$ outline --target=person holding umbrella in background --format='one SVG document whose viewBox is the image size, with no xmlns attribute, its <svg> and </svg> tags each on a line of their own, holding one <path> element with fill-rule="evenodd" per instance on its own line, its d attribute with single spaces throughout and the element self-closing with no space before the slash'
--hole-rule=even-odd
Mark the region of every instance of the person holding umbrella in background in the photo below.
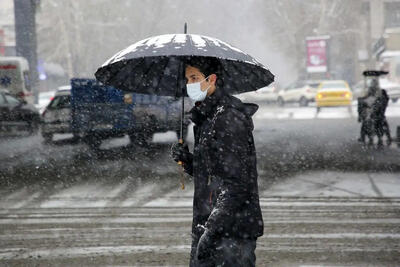
<svg viewBox="0 0 400 267">
<path fill-rule="evenodd" d="M 267 86 L 274 81 L 274 75 L 260 63 L 248 54 L 216 38 L 186 33 L 186 26 L 184 34 L 170 34 L 151 37 L 140 41 L 120 51 L 104 63 L 94 74 L 100 82 L 124 91 L 139 93 L 181 97 L 182 101 L 180 142 L 171 148 L 173 159 L 182 164 L 186 172 L 194 176 L 194 190 L 191 258 L 190 267 L 205 266 L 255 266 L 255 250 L 257 238 L 263 234 L 263 221 L 259 203 L 255 147 L 252 134 L 253 124 L 251 117 L 259 107 L 254 104 L 245 104 L 231 95 L 252 91 Z M 196 103 L 190 113 L 194 125 L 195 141 L 193 155 L 188 149 L 183 139 L 184 97 L 188 96 Z"/>
<path fill-rule="evenodd" d="M 363 72 L 365 79 L 369 78 L 370 82 L 366 96 L 358 98 L 358 115 L 359 113 L 358 121 L 361 122 L 361 128 L 359 141 L 365 144 L 365 137 L 367 136 L 369 140 L 368 145 L 373 145 L 373 138 L 376 134 L 378 138 L 378 147 L 382 149 L 383 145 L 382 137 L 386 134 L 387 140 L 387 145 L 390 146 L 392 139 L 390 133 L 389 125 L 386 118 L 385 113 L 389 100 L 386 90 L 382 89 L 379 84 L 379 76 L 388 74 L 388 72 L 384 71 L 367 70 Z"/>
<path fill-rule="evenodd" d="M 219 66 L 218 61 L 199 57 L 193 57 L 187 61 L 185 71 L 187 94 L 196 104 L 190 112 L 194 127 L 194 137 L 195 141 L 193 154 L 189 152 L 187 145 L 179 143 L 172 146 L 171 153 L 174 160 L 183 162 L 184 170 L 194 177 L 194 191 L 192 237 L 191 266 L 255 266 L 255 251 L 257 238 L 263 234 L 263 221 L 259 201 L 257 180 L 256 155 L 252 132 L 253 124 L 251 117 L 257 110 L 258 106 L 254 104 L 244 104 L 238 99 L 228 94 L 224 89 L 223 77 L 218 73 Z"/>
</svg>

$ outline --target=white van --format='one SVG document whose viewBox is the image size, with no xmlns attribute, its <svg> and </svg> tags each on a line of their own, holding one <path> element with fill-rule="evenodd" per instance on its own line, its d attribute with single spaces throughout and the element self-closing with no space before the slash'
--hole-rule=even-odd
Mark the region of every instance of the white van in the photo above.
<svg viewBox="0 0 400 267">
<path fill-rule="evenodd" d="M 27 102 L 33 104 L 34 100 L 32 92 L 31 85 L 29 78 L 29 66 L 28 62 L 25 58 L 21 57 L 0 57 L 0 89 L 6 90 L 11 94 L 22 100 Z"/>
</svg>

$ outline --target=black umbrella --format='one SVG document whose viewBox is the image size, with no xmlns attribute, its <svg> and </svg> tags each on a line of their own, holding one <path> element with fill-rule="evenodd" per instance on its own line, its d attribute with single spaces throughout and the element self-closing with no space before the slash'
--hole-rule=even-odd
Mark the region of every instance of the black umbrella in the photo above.
<svg viewBox="0 0 400 267">
<path fill-rule="evenodd" d="M 122 90 L 139 93 L 174 96 L 182 96 L 182 91 L 177 86 L 182 78 L 181 62 L 184 62 L 188 57 L 196 56 L 219 59 L 221 67 L 221 74 L 224 80 L 224 84 L 228 87 L 228 91 L 233 94 L 256 90 L 256 89 L 267 86 L 273 81 L 274 77 L 270 71 L 252 57 L 238 49 L 226 43 L 214 38 L 199 35 L 187 34 L 170 34 L 152 37 L 138 42 L 119 52 L 107 61 L 99 68 L 95 74 L 96 78 L 105 84 L 110 85 Z"/>
<path fill-rule="evenodd" d="M 181 97 L 186 95 L 184 79 L 184 62 L 194 56 L 212 60 L 218 60 L 220 67 L 220 74 L 224 82 L 224 89 L 232 94 L 252 91 L 266 86 L 273 82 L 275 76 L 260 63 L 251 56 L 224 42 L 214 38 L 191 34 L 168 34 L 148 38 L 138 42 L 117 53 L 103 64 L 95 73 L 96 78 L 103 83 L 117 88 L 121 90 L 139 93 Z M 182 138 L 182 126 L 181 128 L 181 140 Z"/>
<path fill-rule="evenodd" d="M 363 75 L 366 76 L 370 76 L 377 77 L 382 75 L 386 75 L 390 72 L 386 71 L 378 70 L 365 70 L 364 72 L 363 70 Z"/>
</svg>

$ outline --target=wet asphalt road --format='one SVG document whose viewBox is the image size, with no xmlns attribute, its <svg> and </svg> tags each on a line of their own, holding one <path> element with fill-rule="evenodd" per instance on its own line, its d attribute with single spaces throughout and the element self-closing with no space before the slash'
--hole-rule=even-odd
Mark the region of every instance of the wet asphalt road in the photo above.
<svg viewBox="0 0 400 267">
<path fill-rule="evenodd" d="M 169 159 L 169 147 L 175 136 L 166 135 L 147 148 L 129 145 L 127 138 L 106 143 L 100 154 L 91 153 L 85 145 L 68 140 L 60 140 L 51 145 L 43 145 L 40 135 L 31 137 L 8 138 L 0 140 L 0 266 L 187 266 L 190 237 L 192 183 L 186 176 L 187 190 L 179 191 L 179 168 Z M 352 187 L 350 196 L 327 197 L 323 196 L 272 196 L 268 193 L 261 193 L 261 200 L 265 221 L 265 235 L 258 240 L 257 255 L 258 266 L 305 266 L 310 265 L 397 266 L 400 255 L 400 196 L 364 195 Z M 356 141 L 359 126 L 354 117 L 319 119 L 287 119 L 279 120 L 263 117 L 262 107 L 255 119 L 255 138 L 257 146 L 260 192 L 266 192 L 272 186 L 291 179 L 294 175 L 314 171 L 332 171 L 342 173 L 345 177 L 347 172 L 366 174 L 388 174 L 400 184 L 400 150 L 394 145 L 383 150 L 361 146 Z M 400 118 L 392 117 L 388 119 L 391 125 L 400 125 Z M 172 199 L 172 202 L 154 201 L 161 198 Z M 320 183 L 317 187 L 330 187 L 328 183 Z"/>
</svg>

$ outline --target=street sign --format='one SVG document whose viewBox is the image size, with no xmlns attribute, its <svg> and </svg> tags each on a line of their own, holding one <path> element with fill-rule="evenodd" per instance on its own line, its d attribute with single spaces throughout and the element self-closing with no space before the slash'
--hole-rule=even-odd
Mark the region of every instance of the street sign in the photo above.
<svg viewBox="0 0 400 267">
<path fill-rule="evenodd" d="M 310 37 L 306 38 L 307 60 L 307 72 L 312 73 L 319 73 L 328 71 L 328 66 L 327 61 L 328 57 L 327 54 L 328 36 L 320 36 L 318 37 Z"/>
</svg>

